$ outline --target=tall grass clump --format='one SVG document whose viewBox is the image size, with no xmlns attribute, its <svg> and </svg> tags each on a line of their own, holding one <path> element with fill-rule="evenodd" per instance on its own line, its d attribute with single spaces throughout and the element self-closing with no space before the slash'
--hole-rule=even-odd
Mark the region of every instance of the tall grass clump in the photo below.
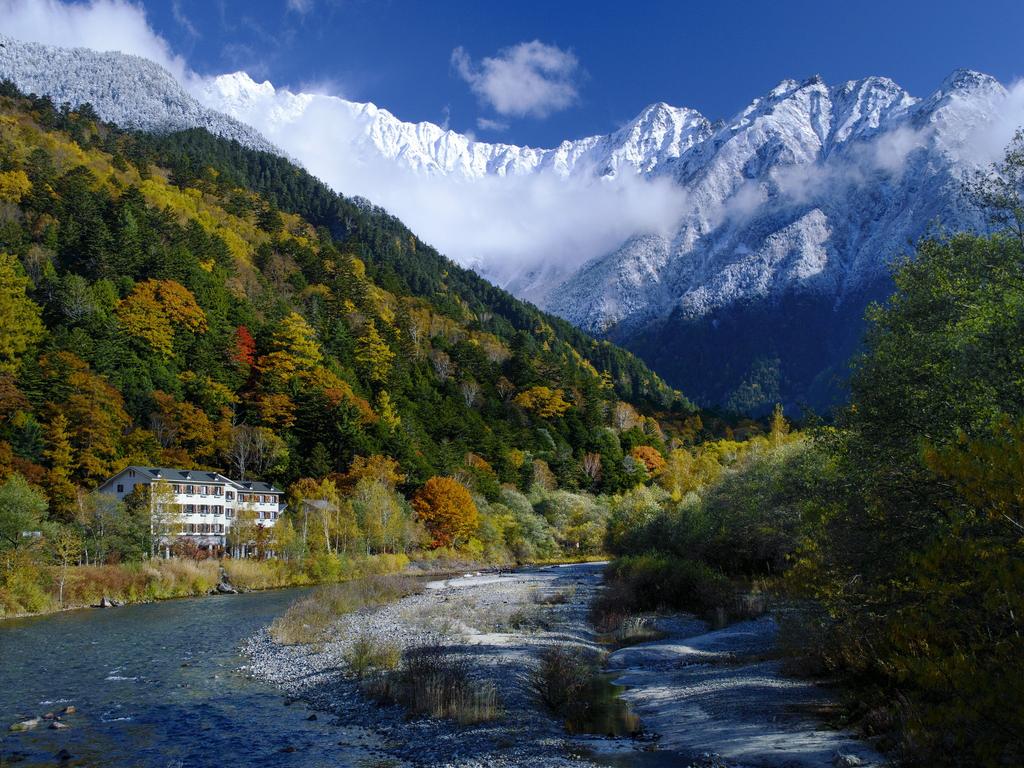
<svg viewBox="0 0 1024 768">
<path fill-rule="evenodd" d="M 376 576 L 320 587 L 311 594 L 298 600 L 281 616 L 274 620 L 270 628 L 271 637 L 277 642 L 285 645 L 315 643 L 321 639 L 324 632 L 339 616 L 366 608 L 392 602 L 420 591 L 421 584 L 412 577 L 391 575 L 387 576 Z"/>
<path fill-rule="evenodd" d="M 402 656 L 402 647 L 399 643 L 368 634 L 361 634 L 355 639 L 350 647 L 343 653 L 343 658 L 353 676 L 362 680 L 371 674 L 395 669 L 399 666 Z"/>
<path fill-rule="evenodd" d="M 472 662 L 439 643 L 428 644 L 407 648 L 403 654 L 399 668 L 391 673 L 378 676 L 364 688 L 379 700 L 403 706 L 410 715 L 441 719 L 450 719 L 465 725 L 493 720 L 501 715 L 501 707 L 496 688 L 492 683 L 477 679 L 472 675 Z"/>
</svg>

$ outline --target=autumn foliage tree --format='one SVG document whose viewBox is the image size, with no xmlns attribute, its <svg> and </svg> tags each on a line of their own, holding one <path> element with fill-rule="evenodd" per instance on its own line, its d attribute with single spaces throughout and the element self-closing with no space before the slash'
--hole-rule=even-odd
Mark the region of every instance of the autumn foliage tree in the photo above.
<svg viewBox="0 0 1024 768">
<path fill-rule="evenodd" d="M 412 505 L 418 519 L 427 529 L 431 536 L 433 548 L 456 546 L 466 542 L 478 527 L 478 510 L 468 490 L 460 483 L 453 478 L 436 476 L 431 478 L 417 491 L 412 500 Z"/>
<path fill-rule="evenodd" d="M 234 348 L 232 352 L 232 359 L 237 363 L 249 367 L 255 363 L 256 355 L 256 343 L 252 335 L 249 330 L 245 325 L 240 325 L 235 332 L 235 341 Z"/>
<path fill-rule="evenodd" d="M 29 281 L 17 259 L 5 253 L 0 253 L 0 371 L 15 369 L 26 350 L 42 337 L 43 327 L 40 317 L 40 308 L 25 294 Z"/>
<path fill-rule="evenodd" d="M 156 351 L 165 357 L 171 357 L 176 331 L 180 329 L 195 333 L 201 333 L 207 330 L 207 319 L 192 293 L 177 281 L 151 279 L 136 285 L 133 291 L 118 304 L 116 312 L 123 328 L 131 336 L 140 338 Z"/>
<path fill-rule="evenodd" d="M 384 340 L 378 331 L 374 322 L 370 321 L 356 343 L 355 359 L 367 381 L 375 383 L 381 383 L 385 381 L 390 370 L 395 354 Z"/>
<path fill-rule="evenodd" d="M 646 445 L 640 445 L 633 448 L 630 454 L 635 459 L 643 463 L 650 477 L 656 477 L 666 468 L 666 460 L 654 447 Z"/>
<path fill-rule="evenodd" d="M 273 336 L 272 351 L 258 360 L 258 367 L 260 372 L 287 382 L 297 375 L 310 374 L 322 363 L 323 355 L 315 331 L 303 317 L 296 312 L 292 312 L 283 318 Z"/>
<path fill-rule="evenodd" d="M 544 386 L 534 386 L 516 395 L 513 402 L 522 408 L 542 418 L 548 419 L 562 416 L 572 405 L 564 400 L 562 391 Z"/>
</svg>

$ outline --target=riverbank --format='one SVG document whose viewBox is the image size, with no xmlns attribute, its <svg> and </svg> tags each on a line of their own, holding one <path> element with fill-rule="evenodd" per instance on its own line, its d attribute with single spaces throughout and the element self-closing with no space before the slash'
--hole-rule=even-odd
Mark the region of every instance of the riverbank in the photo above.
<svg viewBox="0 0 1024 768">
<path fill-rule="evenodd" d="M 740 623 L 714 633 L 706 623 L 687 616 L 663 617 L 657 623 L 662 639 L 613 652 L 607 666 L 628 689 L 624 697 L 641 717 L 640 738 L 572 735 L 539 702 L 530 684 L 546 648 L 576 648 L 599 654 L 603 649 L 588 619 L 588 607 L 600 586 L 600 564 L 525 569 L 503 574 L 482 574 L 433 582 L 420 594 L 340 617 L 315 645 L 280 645 L 264 630 L 246 645 L 249 675 L 275 684 L 292 699 L 330 716 L 346 749 L 364 745 L 368 759 L 385 760 L 396 766 L 549 766 L 560 768 L 602 765 L 641 766 L 685 765 L 831 768 L 846 759 L 845 765 L 881 765 L 881 757 L 848 734 L 829 729 L 817 715 L 833 700 L 832 693 L 813 684 L 784 677 L 777 662 L 767 661 L 775 640 L 771 619 Z M 350 670 L 354 644 L 367 641 L 409 648 L 436 641 L 468 665 L 479 689 L 495 688 L 502 713 L 493 720 L 465 725 L 446 720 L 408 717 L 401 707 L 380 705 L 364 693 Z"/>
<path fill-rule="evenodd" d="M 13 586 L 0 590 L 0 620 L 42 615 L 92 607 L 106 599 L 120 605 L 142 604 L 165 600 L 207 596 L 221 583 L 222 570 L 231 586 L 241 592 L 311 586 L 363 578 L 367 576 L 405 572 L 415 575 L 479 566 L 462 560 L 430 559 L 411 560 L 405 554 L 334 557 L 329 565 L 323 558 L 302 561 L 235 559 L 199 560 L 176 558 L 117 564 L 70 566 L 64 575 L 64 598 L 60 600 L 60 568 L 56 566 L 24 566 L 6 581 Z"/>
</svg>

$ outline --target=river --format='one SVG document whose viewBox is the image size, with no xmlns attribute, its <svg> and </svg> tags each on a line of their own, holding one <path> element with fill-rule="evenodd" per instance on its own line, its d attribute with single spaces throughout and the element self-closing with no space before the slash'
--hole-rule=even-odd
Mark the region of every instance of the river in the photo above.
<svg viewBox="0 0 1024 768">
<path fill-rule="evenodd" d="M 240 643 L 285 610 L 303 590 L 290 589 L 238 595 L 176 600 L 107 610 L 86 610 L 0 622 L 0 767 L 10 763 L 123 766 L 222 766 L 226 764 L 310 766 L 348 764 L 337 743 L 338 733 L 327 718 L 310 722 L 310 711 L 298 703 L 287 707 L 281 693 L 241 673 Z M 73 705 L 77 711 L 64 719 L 70 728 L 52 731 L 44 721 L 37 729 L 19 733 L 7 732 L 10 723 Z M 60 761 L 61 749 L 72 756 Z"/>
</svg>

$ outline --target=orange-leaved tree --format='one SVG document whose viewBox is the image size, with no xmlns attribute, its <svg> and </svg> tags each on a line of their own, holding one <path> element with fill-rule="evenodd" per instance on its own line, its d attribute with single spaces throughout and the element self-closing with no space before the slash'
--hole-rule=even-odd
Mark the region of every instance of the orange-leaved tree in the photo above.
<svg viewBox="0 0 1024 768">
<path fill-rule="evenodd" d="M 417 491 L 412 500 L 412 505 L 419 519 L 425 526 L 431 535 L 433 547 L 457 546 L 465 543 L 476 530 L 478 525 L 478 510 L 467 488 L 453 478 L 436 476 L 431 478 Z"/>
<path fill-rule="evenodd" d="M 634 458 L 644 464 L 650 477 L 656 477 L 666 468 L 666 460 L 656 448 L 648 445 L 638 445 L 633 448 L 630 453 Z"/>
</svg>

